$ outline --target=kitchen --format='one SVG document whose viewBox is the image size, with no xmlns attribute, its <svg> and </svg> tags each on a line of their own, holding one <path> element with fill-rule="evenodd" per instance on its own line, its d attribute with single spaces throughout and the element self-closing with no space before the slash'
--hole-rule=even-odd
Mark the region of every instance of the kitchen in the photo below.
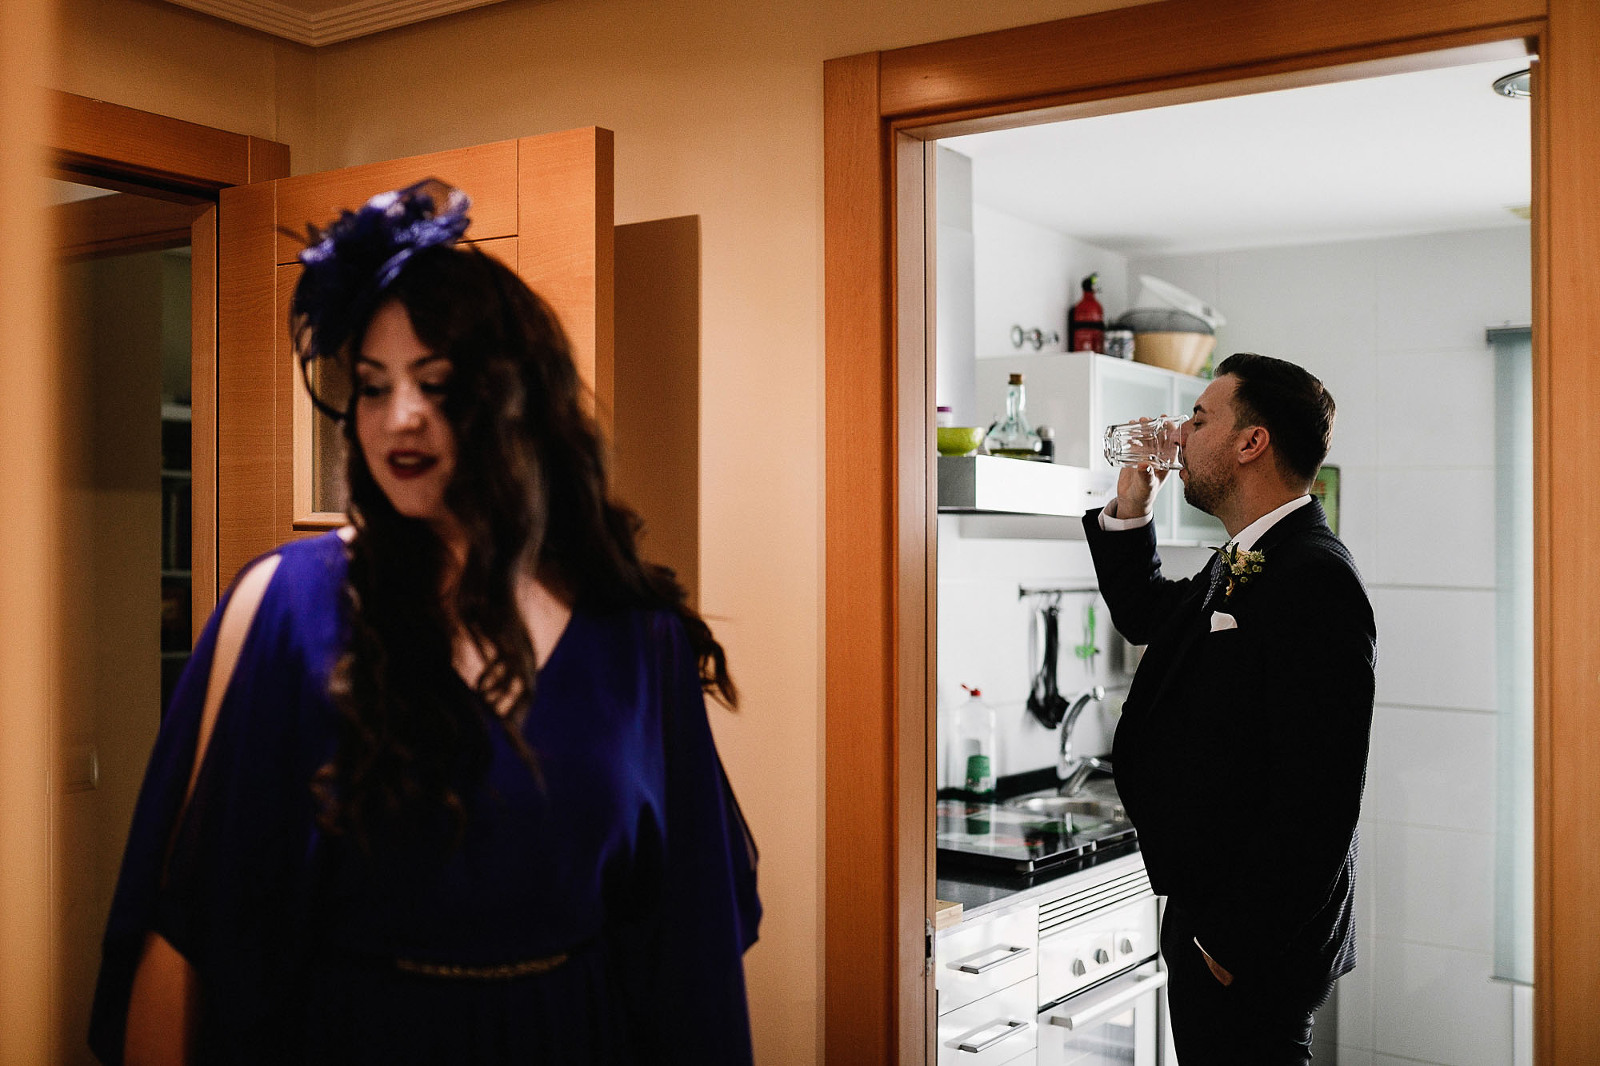
<svg viewBox="0 0 1600 1066">
<path fill-rule="evenodd" d="M 1107 320 L 1152 299 L 1147 275 L 1220 311 L 1216 356 L 1247 349 L 1299 360 L 1324 379 L 1341 406 L 1329 465 L 1339 468 L 1339 531 L 1363 569 L 1378 615 L 1381 653 L 1357 911 L 1360 962 L 1320 1017 L 1318 1061 L 1465 1063 L 1526 1062 L 1529 1019 L 1528 915 L 1531 666 L 1514 654 L 1527 630 L 1512 608 L 1530 595 L 1515 573 L 1520 532 L 1495 523 L 1516 510 L 1499 497 L 1527 481 L 1528 435 L 1498 403 L 1517 394 L 1516 328 L 1530 321 L 1528 227 L 1513 211 L 1528 203 L 1527 106 L 1490 88 L 1515 66 L 1501 62 L 1211 102 L 1062 124 L 1072 143 L 1050 147 L 1051 126 L 944 141 L 939 152 L 939 399 L 962 425 L 988 425 L 1010 371 L 1050 365 L 1082 278 L 1098 273 Z M 949 743 L 971 686 L 996 713 L 995 772 L 1023 790 L 1054 788 L 1061 741 L 1026 709 L 1040 672 L 1046 599 L 1022 590 L 1059 589 L 1057 684 L 1068 702 L 1102 685 L 1107 698 L 1085 704 L 1071 739 L 1077 757 L 1107 753 L 1129 652 L 1109 629 L 1075 517 L 982 513 L 939 514 L 938 784 L 958 784 Z M 1172 573 L 1194 573 L 1218 539 L 1173 513 L 1162 557 Z M 1034 1041 L 1039 1063 L 1049 1061 L 1045 1039 L 1073 1031 L 1040 1015 L 1034 1031 L 1002 1034 L 1015 1051 Z M 1059 881 L 1079 887 L 1136 868 L 1125 856 Z M 1059 412 L 1074 406 L 1028 377 L 1027 410 Z M 1104 425 L 1053 425 L 1057 442 L 1090 440 Z M 1036 906 L 1049 872 L 1032 874 L 1013 902 Z M 958 895 L 948 851 L 940 850 L 940 899 Z M 1006 889 L 990 886 L 979 916 L 1004 917 Z M 1036 975 L 1043 983 L 1051 952 L 1040 947 Z M 1276 152 L 1266 161 L 1251 144 L 1270 140 Z"/>
</svg>

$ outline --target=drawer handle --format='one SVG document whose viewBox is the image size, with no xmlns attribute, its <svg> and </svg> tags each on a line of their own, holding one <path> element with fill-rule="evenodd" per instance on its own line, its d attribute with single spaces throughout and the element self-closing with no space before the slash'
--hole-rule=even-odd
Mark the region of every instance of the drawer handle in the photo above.
<svg viewBox="0 0 1600 1066">
<path fill-rule="evenodd" d="M 1005 1027 L 1000 1033 L 980 1043 L 973 1043 L 967 1040 L 956 1045 L 959 1052 L 981 1053 L 1015 1033 L 1020 1029 L 1024 1030 L 1028 1027 L 1026 1022 L 1013 1020 L 1002 1020 L 982 1027 L 975 1032 L 982 1032 L 994 1025 L 1001 1025 Z"/>
<path fill-rule="evenodd" d="M 1049 1023 L 1071 1030 L 1079 1030 L 1111 1014 L 1115 1013 L 1132 1001 L 1156 990 L 1166 984 L 1168 975 L 1165 970 L 1140 978 L 1130 986 L 1085 1005 L 1079 1009 L 1070 1013 L 1050 1014 Z"/>
<path fill-rule="evenodd" d="M 952 964 L 953 968 L 968 974 L 981 974 L 1012 959 L 1019 958 L 1030 952 L 1030 948 L 1023 946 L 997 945 L 970 956 L 964 961 Z M 987 962 L 976 965 L 971 961 L 995 951 L 1003 952 L 999 956 Z"/>
</svg>

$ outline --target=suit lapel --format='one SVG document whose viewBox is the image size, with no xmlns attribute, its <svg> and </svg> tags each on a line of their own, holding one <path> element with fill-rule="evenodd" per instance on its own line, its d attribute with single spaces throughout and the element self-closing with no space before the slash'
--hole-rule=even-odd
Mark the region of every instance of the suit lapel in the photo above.
<svg viewBox="0 0 1600 1066">
<path fill-rule="evenodd" d="M 1157 707 L 1183 669 L 1186 658 L 1195 642 L 1208 633 L 1211 612 L 1216 608 L 1225 581 L 1224 564 L 1219 553 L 1214 553 L 1206 571 L 1207 581 L 1200 599 L 1186 601 L 1184 610 L 1193 610 L 1194 615 L 1182 625 L 1178 639 L 1151 698 L 1150 707 Z M 1314 499 L 1282 518 L 1264 533 L 1253 549 L 1266 555 L 1275 547 L 1295 536 L 1321 528 L 1326 529 L 1325 514 L 1319 502 Z"/>
</svg>

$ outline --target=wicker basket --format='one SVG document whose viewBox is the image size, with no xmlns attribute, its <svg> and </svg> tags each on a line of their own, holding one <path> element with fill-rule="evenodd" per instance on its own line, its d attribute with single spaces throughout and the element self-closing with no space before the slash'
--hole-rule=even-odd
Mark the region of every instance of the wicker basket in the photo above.
<svg viewBox="0 0 1600 1066">
<path fill-rule="evenodd" d="M 1215 347 L 1216 339 L 1213 334 L 1194 332 L 1140 332 L 1135 335 L 1133 359 L 1138 362 L 1154 365 L 1192 376 L 1199 371 Z"/>
</svg>

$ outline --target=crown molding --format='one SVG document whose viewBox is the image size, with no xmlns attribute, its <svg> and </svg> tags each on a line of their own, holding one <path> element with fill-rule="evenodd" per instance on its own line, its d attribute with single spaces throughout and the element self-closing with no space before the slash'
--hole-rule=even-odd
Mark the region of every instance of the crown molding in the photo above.
<svg viewBox="0 0 1600 1066">
<path fill-rule="evenodd" d="M 175 4 L 307 46 L 320 47 L 494 3 L 500 0 L 359 0 L 318 11 L 308 11 L 294 4 L 263 0 L 168 0 Z"/>
</svg>

